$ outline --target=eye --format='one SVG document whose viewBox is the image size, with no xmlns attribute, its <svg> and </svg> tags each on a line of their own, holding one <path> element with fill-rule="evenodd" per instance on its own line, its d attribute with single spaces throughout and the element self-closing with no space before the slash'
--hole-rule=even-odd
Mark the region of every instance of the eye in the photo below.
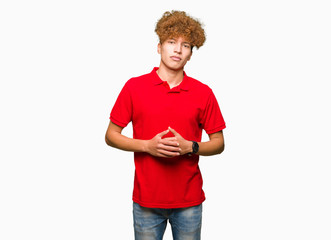
<svg viewBox="0 0 331 240">
<path fill-rule="evenodd" d="M 186 48 L 190 48 L 191 46 L 187 44 L 185 44 L 184 47 Z"/>
<path fill-rule="evenodd" d="M 167 41 L 171 44 L 174 44 L 176 42 L 172 40 Z"/>
</svg>

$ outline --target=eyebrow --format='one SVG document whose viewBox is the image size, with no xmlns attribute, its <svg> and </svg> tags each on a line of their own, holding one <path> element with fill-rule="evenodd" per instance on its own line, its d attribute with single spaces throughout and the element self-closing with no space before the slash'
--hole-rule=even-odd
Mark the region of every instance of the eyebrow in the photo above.
<svg viewBox="0 0 331 240">
<path fill-rule="evenodd" d="M 169 38 L 169 40 L 173 40 L 177 41 L 179 39 L 177 38 Z M 191 45 L 191 43 L 189 42 L 185 42 L 187 41 L 183 42 L 183 44 L 187 44 Z"/>
</svg>

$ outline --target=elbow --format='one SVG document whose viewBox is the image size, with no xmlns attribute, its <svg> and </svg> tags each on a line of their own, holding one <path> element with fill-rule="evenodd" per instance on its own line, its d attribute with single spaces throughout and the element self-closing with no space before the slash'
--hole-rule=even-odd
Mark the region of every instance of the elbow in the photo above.
<svg viewBox="0 0 331 240">
<path fill-rule="evenodd" d="M 106 132 L 105 137 L 105 141 L 108 146 L 114 147 L 116 148 L 120 139 L 121 132 L 123 128 L 114 124 L 111 121 Z"/>
<path fill-rule="evenodd" d="M 224 151 L 225 147 L 224 143 L 222 144 L 220 144 L 219 148 L 217 150 L 216 154 L 220 154 Z"/>
<path fill-rule="evenodd" d="M 111 138 L 107 133 L 105 136 L 105 141 L 107 145 L 113 147 L 114 145 L 112 141 L 111 142 Z"/>
<path fill-rule="evenodd" d="M 106 134 L 105 139 L 105 141 L 108 146 L 110 146 L 110 142 Z"/>
</svg>

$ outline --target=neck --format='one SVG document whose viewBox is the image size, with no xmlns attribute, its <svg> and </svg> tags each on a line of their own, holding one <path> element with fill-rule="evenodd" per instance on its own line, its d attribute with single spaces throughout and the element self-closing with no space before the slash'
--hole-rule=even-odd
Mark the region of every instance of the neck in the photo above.
<svg viewBox="0 0 331 240">
<path fill-rule="evenodd" d="M 161 64 L 159 68 L 157 71 L 158 76 L 164 81 L 168 81 L 167 82 L 171 88 L 178 86 L 182 81 L 184 76 L 184 70 L 182 69 L 178 70 L 174 70 L 164 67 L 163 68 Z"/>
</svg>

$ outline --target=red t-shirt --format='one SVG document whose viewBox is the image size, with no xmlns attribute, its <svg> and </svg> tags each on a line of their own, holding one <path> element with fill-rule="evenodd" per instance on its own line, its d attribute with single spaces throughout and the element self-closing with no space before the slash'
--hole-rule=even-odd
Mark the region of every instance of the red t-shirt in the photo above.
<svg viewBox="0 0 331 240">
<path fill-rule="evenodd" d="M 166 81 L 162 81 L 155 71 L 159 68 L 154 68 L 152 72 L 148 74 L 130 79 L 125 85 L 120 93 L 112 110 L 110 116 L 110 120 L 114 123 L 122 127 L 126 127 L 129 122 L 132 121 L 133 131 L 133 138 L 145 140 L 151 139 L 157 134 L 168 129 L 169 126 L 177 131 L 181 136 L 187 140 L 200 142 L 203 128 L 208 135 L 219 131 L 225 128 L 225 123 L 217 101 L 211 89 L 206 85 L 194 79 L 189 77 L 184 73 L 183 81 L 178 86 L 171 89 Z M 133 196 L 133 201 L 144 207 L 157 208 L 177 208 L 188 207 L 201 204 L 205 199 L 204 191 L 202 189 L 203 182 L 200 170 L 198 165 L 199 159 L 199 155 L 194 155 L 190 156 L 186 155 L 170 158 L 155 157 L 147 153 L 134 152 L 135 168 L 135 174 Z M 170 133 L 164 137 L 174 136 Z"/>
</svg>

